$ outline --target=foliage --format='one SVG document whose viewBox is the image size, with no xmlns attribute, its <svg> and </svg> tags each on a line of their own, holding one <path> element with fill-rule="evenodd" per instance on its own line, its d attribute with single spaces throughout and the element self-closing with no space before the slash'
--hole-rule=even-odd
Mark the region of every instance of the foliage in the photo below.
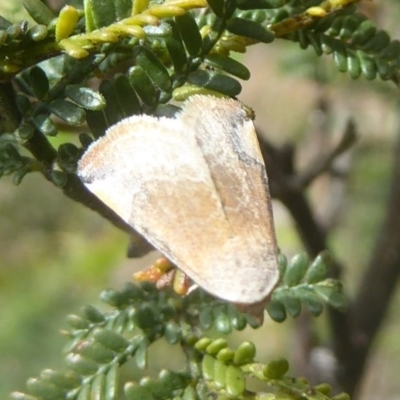
<svg viewBox="0 0 400 400">
<path fill-rule="evenodd" d="M 303 378 L 297 379 L 287 376 L 288 364 L 285 359 L 276 359 L 264 364 L 255 361 L 256 349 L 252 342 L 243 342 L 235 349 L 230 348 L 226 339 L 221 336 L 236 330 L 243 330 L 248 323 L 255 328 L 260 325 L 251 316 L 239 312 L 233 305 L 213 298 L 199 288 L 184 298 L 167 290 L 159 290 L 149 283 L 145 283 L 140 286 L 128 283 L 122 291 L 106 290 L 101 295 L 102 300 L 114 309 L 104 314 L 92 306 L 83 307 L 81 315 L 70 315 L 67 319 L 71 329 L 64 333 L 71 339 L 65 350 L 65 363 L 68 369 L 63 372 L 46 369 L 36 378 L 29 379 L 27 383 L 28 394 L 13 392 L 13 398 L 22 400 L 55 399 L 85 399 L 89 398 L 118 399 L 119 369 L 132 358 L 141 370 L 147 367 L 147 350 L 152 343 L 163 338 L 171 345 L 179 345 L 184 352 L 186 359 L 185 367 L 177 372 L 162 370 L 157 378 L 144 377 L 138 382 L 125 382 L 123 386 L 125 395 L 128 399 L 188 399 L 205 398 L 212 392 L 217 394 L 218 398 L 291 399 L 348 399 L 344 394 L 331 397 L 331 388 L 326 383 L 313 387 Z M 340 309 L 345 306 L 344 294 L 326 276 L 328 272 L 327 254 L 323 254 L 310 264 L 303 253 L 292 258 L 282 277 L 281 284 L 274 293 L 272 302 L 282 302 L 292 314 L 294 298 L 304 301 L 307 307 L 333 303 Z M 255 392 L 247 389 L 246 377 L 253 377 L 264 384 L 265 392 Z M 280 322 L 285 318 L 275 312 L 270 313 L 271 317 Z M 319 292 L 319 287 L 332 287 L 330 294 Z M 205 335 L 206 330 L 219 336 L 214 339 Z M 281 257 L 282 272 L 287 264 L 285 258 Z"/>
<path fill-rule="evenodd" d="M 28 172 L 40 172 L 68 196 L 99 212 L 127 231 L 126 226 L 87 193 L 75 175 L 77 160 L 93 139 L 87 132 L 80 134 L 80 145 L 65 143 L 55 149 L 48 140 L 62 129 L 87 124 L 94 138 L 101 136 L 108 127 L 126 116 L 137 114 L 173 115 L 178 107 L 168 104 L 171 100 L 182 101 L 195 93 L 236 96 L 241 92 L 241 86 L 237 79 L 250 79 L 250 73 L 246 66 L 231 57 L 231 52 L 245 52 L 247 46 L 257 43 L 269 43 L 278 38 L 298 43 L 302 49 L 312 45 L 317 55 L 331 54 L 337 70 L 348 73 L 350 77 L 398 81 L 400 42 L 391 39 L 385 31 L 377 29 L 369 19 L 356 11 L 356 0 L 328 0 L 323 2 L 304 0 L 176 0 L 156 1 L 136 0 L 133 4 L 128 0 L 85 0 L 82 10 L 66 4 L 56 16 L 41 0 L 26 0 L 24 6 L 36 23 L 31 28 L 26 20 L 15 24 L 0 18 L 0 175 L 12 175 L 18 185 Z M 157 379 L 144 378 L 138 383 L 126 383 L 124 389 L 127 398 L 204 398 L 209 390 L 218 393 L 219 398 L 296 398 L 329 399 L 330 389 L 323 385 L 312 389 L 305 380 L 288 378 L 286 361 L 272 361 L 264 365 L 254 362 L 255 349 L 247 342 L 232 350 L 224 340 L 205 337 L 203 331 L 212 328 L 222 335 L 250 324 L 255 327 L 258 322 L 239 312 L 233 306 L 210 298 L 199 289 L 183 299 L 165 291 L 157 291 L 147 285 L 140 287 L 129 285 L 121 292 L 105 291 L 101 298 L 115 309 L 106 315 L 90 307 L 85 308 L 82 315 L 69 317 L 71 342 L 66 355 L 67 373 L 44 370 L 40 376 L 28 381 L 28 394 L 14 393 L 16 399 L 100 398 L 117 399 L 118 368 L 132 357 L 142 369 L 146 364 L 146 349 L 163 335 L 170 344 L 181 344 L 189 364 L 182 372 L 162 371 Z M 301 253 L 288 263 L 282 258 L 281 284 L 274 292 L 267 311 L 275 321 L 281 322 L 289 315 L 297 318 L 303 304 L 313 315 L 320 315 L 324 303 L 341 310 L 345 306 L 340 282 L 327 278 L 328 254 L 322 254 L 311 263 Z M 246 390 L 245 376 L 253 376 L 273 389 L 270 394 L 252 393 Z"/>
<path fill-rule="evenodd" d="M 162 4 L 136 1 L 132 7 L 129 1 L 85 2 L 83 11 L 66 5 L 57 17 L 39 0 L 25 0 L 25 7 L 37 24 L 29 28 L 27 20 L 14 25 L 3 18 L 1 22 L 0 52 L 0 77 L 2 81 L 12 80 L 17 87 L 4 83 L 0 89 L 0 103 L 5 117 L 1 127 L 2 132 L 14 132 L 19 144 L 29 149 L 35 158 L 21 156 L 17 142 L 7 135 L 1 137 L 0 150 L 0 174 L 14 174 L 14 182 L 19 183 L 25 174 L 32 171 L 42 171 L 56 186 L 65 187 L 81 153 L 75 145 L 66 144 L 57 151 L 50 146 L 45 136 L 57 135 L 58 129 L 54 116 L 71 126 L 79 126 L 86 121 L 95 137 L 101 135 L 107 127 L 126 116 L 143 112 L 169 114 L 175 110 L 165 106 L 171 99 L 181 101 L 195 93 L 208 93 L 235 96 L 241 92 L 241 85 L 234 77 L 249 79 L 250 73 L 244 65 L 230 57 L 231 52 L 244 52 L 247 46 L 258 42 L 269 43 L 277 37 L 299 42 L 301 49 L 312 45 L 318 55 L 331 54 L 339 71 L 347 71 L 352 78 L 358 78 L 362 74 L 372 80 L 378 75 L 383 79 L 397 80 L 399 66 L 400 42 L 391 39 L 385 31 L 377 30 L 371 21 L 355 11 L 355 1 L 330 1 L 317 5 L 312 2 L 273 0 L 252 2 L 251 10 L 247 1 L 201 0 L 170 0 Z M 112 74 L 110 79 L 103 79 L 98 92 L 81 84 L 96 75 L 106 74 L 129 60 L 132 65 L 126 72 Z M 86 134 L 81 136 L 81 144 L 86 147 L 91 139 Z"/>
</svg>

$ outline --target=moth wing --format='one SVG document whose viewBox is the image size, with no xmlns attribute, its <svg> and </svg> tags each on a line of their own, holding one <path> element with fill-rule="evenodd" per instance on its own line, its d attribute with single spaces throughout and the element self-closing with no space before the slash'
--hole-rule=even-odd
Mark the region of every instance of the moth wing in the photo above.
<svg viewBox="0 0 400 400">
<path fill-rule="evenodd" d="M 178 120 L 162 118 L 158 119 L 146 116 L 135 116 L 122 121 L 109 129 L 104 137 L 92 144 L 78 163 L 78 174 L 84 185 L 193 279 L 197 283 L 217 296 L 227 297 L 209 289 L 209 276 L 204 277 L 202 270 L 212 263 L 229 236 L 229 227 L 224 218 L 224 213 L 212 182 L 207 165 L 194 137 Z"/>
<path fill-rule="evenodd" d="M 185 105 L 181 117 L 184 125 L 195 126 L 196 139 L 208 166 L 212 180 L 216 189 L 233 237 L 238 238 L 232 251 L 238 255 L 237 265 L 243 265 L 238 269 L 231 263 L 237 273 L 237 285 L 243 286 L 245 281 L 249 284 L 244 296 L 254 303 L 266 296 L 276 284 L 279 278 L 279 271 L 277 259 L 277 247 L 272 208 L 265 165 L 261 154 L 253 122 L 247 110 L 237 101 L 230 99 L 220 99 L 208 96 L 192 96 Z"/>
<path fill-rule="evenodd" d="M 249 187 L 265 190 L 265 177 L 259 164 L 248 171 L 245 167 L 239 178 L 232 172 L 228 174 L 218 168 L 235 168 L 241 161 L 238 157 L 236 148 L 230 146 L 226 155 L 216 164 L 214 158 L 219 156 L 198 140 L 200 135 L 205 142 L 208 137 L 202 137 L 196 126 L 188 126 L 185 120 L 188 109 L 174 119 L 157 119 L 145 116 L 131 117 L 110 128 L 106 136 L 92 145 L 85 154 L 79 164 L 78 173 L 85 185 L 202 287 L 214 295 L 231 301 L 243 303 L 254 303 L 263 299 L 269 294 L 277 279 L 275 235 L 271 232 L 271 215 L 264 209 L 269 207 L 268 202 L 262 207 L 258 205 L 253 216 L 251 197 L 254 193 L 249 193 Z M 243 192 L 237 185 L 242 185 L 256 169 L 258 174 Z M 216 145 L 215 141 L 226 140 L 224 132 L 210 139 Z M 229 199 L 230 195 L 240 195 L 237 200 Z M 198 114 L 205 111 L 197 109 Z M 222 148 L 225 142 L 216 148 Z M 264 193 L 263 200 L 268 200 Z"/>
</svg>

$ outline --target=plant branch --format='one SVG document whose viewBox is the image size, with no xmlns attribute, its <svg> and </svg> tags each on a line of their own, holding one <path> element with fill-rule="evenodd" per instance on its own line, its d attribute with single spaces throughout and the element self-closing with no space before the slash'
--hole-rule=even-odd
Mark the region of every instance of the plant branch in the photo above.
<svg viewBox="0 0 400 400">
<path fill-rule="evenodd" d="M 302 173 L 294 177 L 293 183 L 299 190 L 307 188 L 315 179 L 324 173 L 329 171 L 337 157 L 346 152 L 349 148 L 353 146 L 357 138 L 354 122 L 349 119 L 345 130 L 340 140 L 334 148 L 326 154 L 318 157 L 314 162 L 310 162 L 309 167 Z"/>
<path fill-rule="evenodd" d="M 387 211 L 381 230 L 377 238 L 374 249 L 361 282 L 359 291 L 350 310 L 352 322 L 351 340 L 352 344 L 351 352 L 345 355 L 342 363 L 345 367 L 341 376 L 345 389 L 350 392 L 354 392 L 365 368 L 365 363 L 376 335 L 380 328 L 383 321 L 391 299 L 397 285 L 397 280 L 400 273 L 400 214 L 399 210 L 400 198 L 400 133 L 399 131 L 394 151 L 394 164 L 390 195 L 388 200 Z"/>
<path fill-rule="evenodd" d="M 294 157 L 294 151 L 292 147 L 288 147 L 278 150 L 264 138 L 259 136 L 261 150 L 268 169 L 268 174 L 270 181 L 271 195 L 281 201 L 289 211 L 295 223 L 296 228 L 305 247 L 310 256 L 314 257 L 323 250 L 328 249 L 326 238 L 327 234 L 317 222 L 302 187 L 297 187 L 290 183 L 295 175 L 293 159 Z M 343 366 L 341 362 L 349 351 L 351 344 L 349 337 L 349 312 L 343 313 L 329 307 L 329 314 L 334 350 L 340 364 L 339 368 Z M 334 259 L 331 271 L 331 276 L 339 280 L 340 278 L 342 267 L 338 261 Z M 338 377 L 338 382 L 341 387 L 342 385 L 341 377 Z M 320 169 L 320 174 L 324 170 Z"/>
</svg>

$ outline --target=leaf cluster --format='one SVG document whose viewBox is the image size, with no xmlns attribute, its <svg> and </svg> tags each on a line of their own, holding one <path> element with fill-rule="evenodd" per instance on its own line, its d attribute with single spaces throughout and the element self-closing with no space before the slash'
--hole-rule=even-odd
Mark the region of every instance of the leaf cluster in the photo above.
<svg viewBox="0 0 400 400">
<path fill-rule="evenodd" d="M 400 44 L 356 10 L 356 0 L 328 0 L 323 2 L 304 0 L 175 0 L 158 1 L 138 0 L 85 0 L 83 10 L 67 5 L 56 16 L 41 0 L 25 0 L 24 6 L 36 24 L 30 27 L 26 20 L 15 24 L 0 17 L 0 175 L 13 175 L 17 185 L 28 172 L 38 171 L 71 197 L 109 216 L 84 190 L 75 173 L 77 160 L 93 139 L 101 136 L 109 126 L 132 114 L 174 115 L 178 108 L 169 101 L 182 101 L 195 93 L 235 97 L 241 92 L 240 80 L 250 79 L 249 69 L 232 57 L 232 52 L 245 52 L 249 45 L 282 39 L 298 43 L 301 49 L 312 46 L 318 55 L 330 54 L 338 70 L 348 73 L 352 78 L 364 77 L 398 81 Z M 273 360 L 264 365 L 256 363 L 254 346 L 247 342 L 232 350 L 224 340 L 207 338 L 203 332 L 212 329 L 221 335 L 259 325 L 250 315 L 242 314 L 232 305 L 213 299 L 199 289 L 184 298 L 148 285 L 128 285 L 122 292 L 105 291 L 101 298 L 114 309 L 106 314 L 92 307 L 85 307 L 81 314 L 68 317 L 70 343 L 66 351 L 66 372 L 44 370 L 39 377 L 28 380 L 26 394 L 14 393 L 14 399 L 117 399 L 120 367 L 133 358 L 140 369 L 146 367 L 148 346 L 163 337 L 172 345 L 180 345 L 186 354 L 187 365 L 178 372 L 163 370 L 157 378 L 144 378 L 139 382 L 124 382 L 124 392 L 127 398 L 157 399 L 162 398 L 205 398 L 211 392 L 220 398 L 305 399 L 329 399 L 330 391 L 327 385 L 313 388 L 306 381 L 287 377 L 287 361 Z M 341 310 L 346 306 L 340 282 L 326 278 L 330 257 L 324 252 L 310 263 L 303 253 L 288 262 L 281 257 L 281 282 L 273 294 L 267 311 L 272 319 L 282 323 L 288 316 L 297 317 L 304 307 L 317 316 L 326 304 Z M 65 142 L 55 150 L 49 139 L 62 130 L 72 130 L 78 127 L 88 130 L 79 135 L 80 145 Z M 248 390 L 244 379 L 250 375 L 266 384 L 266 393 L 254 393 Z"/>
<path fill-rule="evenodd" d="M 284 395 L 289 399 L 347 399 L 346 395 L 330 396 L 330 385 L 322 384 L 312 388 L 306 380 L 292 378 L 286 375 L 289 367 L 285 359 L 272 360 L 264 365 L 256 361 L 256 348 L 252 342 L 244 342 L 233 350 L 221 335 L 245 328 L 248 324 L 254 328 L 259 325 L 251 316 L 241 313 L 232 305 L 213 298 L 199 288 L 185 297 L 181 297 L 169 290 L 159 290 L 147 282 L 141 285 L 127 284 L 122 291 L 105 290 L 99 298 L 113 309 L 105 313 L 91 306 L 84 307 L 79 315 L 71 315 L 66 319 L 70 327 L 65 333 L 70 339 L 65 351 L 66 371 L 44 370 L 39 377 L 29 379 L 27 383 L 27 393 L 14 392 L 12 398 L 22 400 L 85 399 L 94 398 L 111 400 L 119 398 L 118 389 L 121 385 L 119 373 L 121 367 L 132 359 L 141 370 L 148 366 L 147 353 L 152 343 L 163 338 L 171 345 L 181 346 L 187 361 L 180 371 L 162 370 L 156 378 L 144 377 L 137 382 L 131 381 L 123 382 L 123 391 L 127 399 L 203 399 L 212 394 L 222 399 L 279 399 Z M 307 263 L 303 254 L 293 257 L 282 276 L 281 284 L 274 294 L 276 300 L 286 305 L 291 296 L 287 291 L 288 281 L 293 292 L 301 295 L 300 269 L 304 274 L 304 279 L 311 291 L 330 282 L 326 278 L 328 256 L 323 254 L 311 263 Z M 246 380 L 250 376 L 263 383 L 266 392 L 259 393 L 248 390 Z M 342 296 L 340 289 L 337 285 L 330 295 Z M 215 332 L 221 337 L 214 339 L 205 335 L 207 331 L 211 334 Z M 320 297 L 320 302 L 329 304 L 329 297 Z M 284 271 L 286 262 L 282 256 L 282 271 Z M 270 313 L 272 318 L 276 317 L 275 313 Z"/>
<path fill-rule="evenodd" d="M 353 79 L 362 75 L 372 80 L 378 75 L 383 79 L 397 82 L 399 63 L 400 42 L 391 39 L 385 31 L 377 29 L 369 19 L 356 11 L 356 0 L 331 0 L 323 2 L 291 0 L 167 0 L 162 2 L 143 0 L 133 2 L 129 0 L 85 0 L 83 10 L 66 5 L 56 16 L 41 0 L 25 0 L 24 6 L 36 23 L 31 28 L 26 20 L 13 24 L 4 18 L 0 19 L 0 79 L 0 106 L 3 116 L 0 122 L 0 175 L 14 174 L 14 182 L 18 184 L 30 171 L 41 171 L 49 181 L 71 193 L 67 183 L 76 184 L 74 176 L 77 159 L 92 140 L 87 132 L 80 136 L 81 148 L 68 142 L 56 151 L 47 139 L 63 129 L 70 129 L 86 124 L 95 138 L 103 134 L 107 127 L 132 114 L 172 115 L 177 108 L 169 105 L 170 100 L 182 101 L 194 93 L 236 96 L 242 91 L 239 79 L 249 79 L 250 73 L 247 67 L 231 57 L 231 52 L 245 52 L 248 46 L 257 43 L 269 43 L 279 38 L 299 43 L 301 48 L 312 46 L 318 55 L 331 54 L 338 71 L 348 72 Z M 10 145 L 10 138 L 3 133 L 13 134 L 16 140 Z M 25 146 L 33 157 L 27 157 L 22 150 Z M 98 85 L 88 83 L 98 79 Z"/>
</svg>

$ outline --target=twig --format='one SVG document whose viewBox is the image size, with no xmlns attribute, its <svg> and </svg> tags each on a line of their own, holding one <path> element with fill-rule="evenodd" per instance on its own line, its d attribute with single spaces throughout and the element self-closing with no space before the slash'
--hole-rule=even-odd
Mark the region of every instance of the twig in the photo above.
<svg viewBox="0 0 400 400">
<path fill-rule="evenodd" d="M 345 152 L 351 147 L 353 146 L 357 138 L 357 135 L 354 122 L 349 120 L 341 139 L 333 149 L 326 154 L 319 157 L 313 162 L 311 162 L 308 168 L 302 173 L 293 178 L 292 184 L 298 187 L 299 190 L 307 188 L 315 179 L 332 168 L 332 165 L 336 158 Z"/>
<path fill-rule="evenodd" d="M 349 392 L 353 392 L 357 389 L 357 385 L 364 371 L 366 360 L 368 356 L 374 339 L 381 326 L 393 294 L 396 288 L 400 270 L 400 132 L 399 130 L 394 151 L 393 175 L 391 185 L 391 189 L 387 205 L 387 212 L 381 229 L 376 241 L 375 246 L 360 285 L 360 289 L 350 310 L 352 325 L 351 335 L 352 347 L 349 354 L 344 354 L 342 362 L 344 369 L 341 377 L 345 387 Z"/>
<path fill-rule="evenodd" d="M 326 233 L 322 227 L 318 224 L 302 187 L 297 187 L 290 182 L 295 174 L 293 166 L 293 160 L 294 152 L 292 147 L 290 152 L 285 149 L 282 153 L 277 149 L 263 137 L 259 136 L 261 150 L 267 166 L 271 189 L 271 195 L 281 201 L 289 211 L 294 221 L 300 237 L 308 253 L 313 257 L 323 250 L 328 249 L 326 238 Z M 351 345 L 349 330 L 349 313 L 341 313 L 329 307 L 329 317 L 332 333 L 332 337 L 334 350 L 339 362 L 339 368 L 343 367 L 342 362 L 346 362 L 345 357 L 349 352 Z M 337 260 L 334 260 L 331 270 L 331 276 L 340 279 L 342 267 Z M 338 376 L 338 385 L 343 389 L 344 385 L 342 381 L 342 377 Z"/>
</svg>

